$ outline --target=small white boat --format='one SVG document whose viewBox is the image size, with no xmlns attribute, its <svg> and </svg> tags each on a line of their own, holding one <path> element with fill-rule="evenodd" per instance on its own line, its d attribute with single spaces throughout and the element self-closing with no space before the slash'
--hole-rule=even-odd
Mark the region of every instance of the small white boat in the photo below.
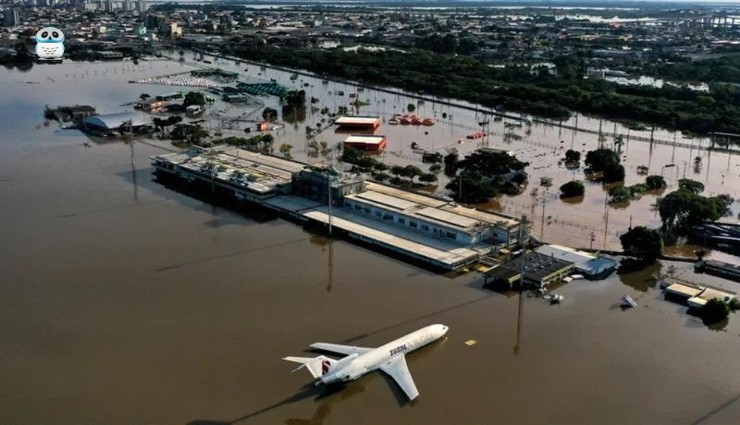
<svg viewBox="0 0 740 425">
<path fill-rule="evenodd" d="M 553 293 L 550 298 L 550 303 L 553 304 L 559 304 L 562 300 L 563 302 L 564 298 L 561 294 Z"/>
<path fill-rule="evenodd" d="M 628 295 L 624 295 L 621 300 L 622 300 L 622 306 L 624 307 L 631 308 L 635 308 L 639 305 Z"/>
</svg>

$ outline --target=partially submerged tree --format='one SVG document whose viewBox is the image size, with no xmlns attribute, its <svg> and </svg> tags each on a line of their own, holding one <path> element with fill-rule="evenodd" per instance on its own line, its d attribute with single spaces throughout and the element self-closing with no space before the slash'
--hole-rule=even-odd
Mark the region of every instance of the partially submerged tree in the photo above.
<svg viewBox="0 0 740 425">
<path fill-rule="evenodd" d="M 663 254 L 663 242 L 661 234 L 656 230 L 641 226 L 637 226 L 629 230 L 624 234 L 620 236 L 620 239 L 625 255 L 634 256 L 644 264 L 652 264 Z"/>
<path fill-rule="evenodd" d="M 566 183 L 560 186 L 560 190 L 562 194 L 562 197 L 567 198 L 582 196 L 585 192 L 585 187 L 581 181 L 574 180 Z"/>
</svg>

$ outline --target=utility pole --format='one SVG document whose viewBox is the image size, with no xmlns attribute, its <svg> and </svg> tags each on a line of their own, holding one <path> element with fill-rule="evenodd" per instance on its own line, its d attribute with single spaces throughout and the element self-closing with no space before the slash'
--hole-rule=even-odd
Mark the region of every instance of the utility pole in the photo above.
<svg viewBox="0 0 740 425">
<path fill-rule="evenodd" d="M 593 243 L 595 240 L 595 234 L 593 230 L 592 231 L 590 235 L 590 241 L 589 250 L 592 250 L 593 244 Z"/>
<path fill-rule="evenodd" d="M 545 216 L 545 210 L 546 202 L 547 202 L 546 198 L 542 198 L 542 209 L 541 228 L 541 237 L 540 235 L 541 241 L 540 241 L 541 243 L 544 239 Z"/>
<path fill-rule="evenodd" d="M 135 161 L 135 157 L 134 142 L 132 136 L 133 128 L 132 121 L 131 118 L 128 122 L 129 131 L 128 132 L 128 136 L 130 148 L 130 158 L 132 173 L 132 180 L 134 187 L 134 197 L 137 202 L 138 200 L 138 187 L 136 169 Z"/>
</svg>

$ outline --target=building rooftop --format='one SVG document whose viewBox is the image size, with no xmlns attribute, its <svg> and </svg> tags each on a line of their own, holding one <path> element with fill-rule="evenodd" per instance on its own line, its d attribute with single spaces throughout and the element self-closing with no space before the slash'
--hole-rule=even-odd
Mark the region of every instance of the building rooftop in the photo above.
<svg viewBox="0 0 740 425">
<path fill-rule="evenodd" d="M 571 262 L 541 254 L 537 252 L 528 252 L 500 266 L 516 272 L 522 272 L 527 278 L 535 280 L 541 280 L 552 274 L 562 270 L 573 265 Z"/>
<path fill-rule="evenodd" d="M 411 216 L 416 216 L 420 219 L 463 230 L 471 230 L 476 227 L 491 225 L 508 229 L 519 225 L 518 221 L 507 217 L 461 206 L 441 199 L 414 193 L 371 182 L 366 182 L 365 191 L 345 197 L 349 199 L 355 199 L 373 204 L 380 207 L 393 210 Z"/>
<path fill-rule="evenodd" d="M 602 258 L 584 251 L 579 250 L 564 246 L 556 245 L 544 245 L 537 248 L 535 251 L 542 254 L 574 263 L 576 267 L 581 270 L 600 270 L 606 267 L 616 265 L 616 261 L 606 258 Z"/>
<path fill-rule="evenodd" d="M 215 147 L 208 149 L 197 149 L 185 152 L 155 156 L 151 159 L 178 165 L 182 168 L 199 173 L 211 174 L 216 179 L 240 186 L 261 194 L 269 193 L 278 185 L 287 184 L 292 181 L 292 175 L 304 169 L 306 165 L 279 158 L 230 147 Z"/>
<path fill-rule="evenodd" d="M 83 119 L 83 124 L 90 125 L 111 130 L 119 128 L 125 124 L 128 124 L 129 120 L 134 127 L 145 125 L 150 122 L 147 116 L 143 114 L 134 112 L 122 112 L 124 113 L 119 113 L 103 115 L 96 115 Z"/>
<path fill-rule="evenodd" d="M 386 136 L 382 135 L 351 135 L 343 141 L 346 143 L 353 143 L 374 144 L 380 144 L 384 140 Z"/>
<path fill-rule="evenodd" d="M 379 124 L 380 118 L 376 116 L 375 117 L 369 116 L 344 116 L 339 118 L 334 122 L 338 125 L 374 125 Z"/>
</svg>

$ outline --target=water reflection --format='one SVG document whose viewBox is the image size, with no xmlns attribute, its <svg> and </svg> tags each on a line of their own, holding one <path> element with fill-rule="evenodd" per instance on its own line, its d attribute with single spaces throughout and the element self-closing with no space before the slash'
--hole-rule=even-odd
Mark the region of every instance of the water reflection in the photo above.
<svg viewBox="0 0 740 425">
<path fill-rule="evenodd" d="M 619 267 L 618 274 L 620 282 L 634 289 L 642 292 L 646 292 L 650 289 L 655 289 L 657 282 L 657 277 L 661 275 L 663 264 L 659 262 L 658 263 L 645 267 L 634 265 L 630 268 L 629 263 L 624 263 Z"/>
</svg>

